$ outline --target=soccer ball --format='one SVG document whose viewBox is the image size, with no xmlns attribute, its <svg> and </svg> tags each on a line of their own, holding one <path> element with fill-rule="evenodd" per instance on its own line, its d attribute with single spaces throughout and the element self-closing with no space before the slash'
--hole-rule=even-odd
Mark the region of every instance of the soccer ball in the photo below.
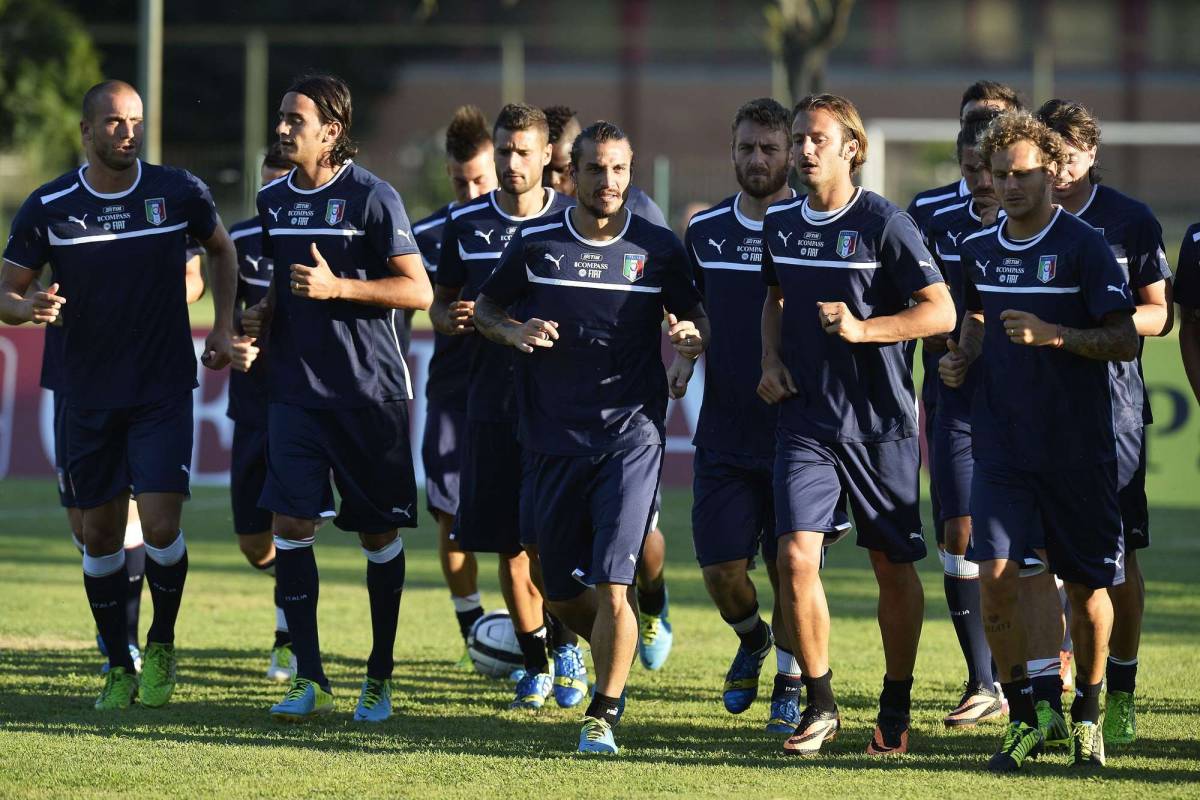
<svg viewBox="0 0 1200 800">
<path fill-rule="evenodd" d="M 523 665 L 523 656 L 517 640 L 514 627 L 509 615 L 506 611 L 493 611 L 484 615 L 473 624 L 467 638 L 467 648 L 469 656 L 476 670 L 483 675 L 494 678 L 505 678 Z"/>
</svg>

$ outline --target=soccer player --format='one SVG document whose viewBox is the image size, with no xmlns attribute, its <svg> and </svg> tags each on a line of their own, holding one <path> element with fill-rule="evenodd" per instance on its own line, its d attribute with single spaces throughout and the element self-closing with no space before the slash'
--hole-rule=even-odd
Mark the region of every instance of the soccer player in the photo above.
<svg viewBox="0 0 1200 800">
<path fill-rule="evenodd" d="M 967 728 L 1002 715 L 1002 704 L 993 674 L 991 654 L 984 634 L 980 606 L 978 566 L 965 558 L 971 534 L 970 489 L 973 466 L 970 414 L 980 368 L 977 363 L 969 373 L 962 387 L 948 387 L 930 373 L 928 384 L 935 388 L 932 405 L 938 409 L 928 431 L 933 492 L 939 497 L 938 521 L 944 534 L 941 542 L 945 592 L 954 629 L 969 670 L 960 703 L 943 719 L 947 728 Z M 980 157 L 976 143 L 978 136 L 1000 112 L 993 108 L 983 108 L 970 112 L 963 120 L 956 146 L 962 177 L 970 195 L 967 200 L 942 206 L 933 212 L 925 228 L 926 237 L 955 302 L 959 327 L 964 316 L 966 278 L 962 273 L 959 249 L 964 238 L 994 223 L 999 209 L 988 167 Z M 1052 644 L 1056 655 L 1061 636 Z M 955 342 L 957 330 L 948 341 Z"/>
<path fill-rule="evenodd" d="M 878 616 L 887 664 L 876 729 L 867 752 L 873 755 L 907 752 L 913 672 L 924 607 L 922 589 L 913 563 L 926 555 L 919 510 L 919 450 L 915 400 L 911 372 L 911 340 L 952 330 L 955 307 L 911 217 L 878 195 L 855 187 L 851 176 L 865 162 L 867 142 L 860 116 L 849 99 L 825 94 L 806 97 L 796 106 L 792 131 L 792 157 L 807 198 L 772 204 L 764 220 L 763 278 L 769 287 L 762 313 L 762 375 L 757 393 L 769 403 L 780 405 L 773 473 L 781 607 L 795 645 L 809 701 L 783 750 L 794 755 L 814 754 L 838 733 L 840 720 L 832 688 L 828 654 L 829 614 L 819 573 L 823 540 L 837 531 L 836 511 L 843 491 L 848 497 L 858 531 L 858 544 L 868 550 L 879 588 Z"/>
<path fill-rule="evenodd" d="M 1146 205 L 1100 183 L 1095 165 L 1101 133 L 1097 119 L 1080 104 L 1056 99 L 1043 104 L 1036 116 L 1064 139 L 1067 160 L 1060 169 L 1052 192 L 1053 201 L 1103 233 L 1134 294 L 1136 308 L 1133 319 L 1139 335 L 1138 358 L 1131 362 L 1108 362 L 1113 390 L 1118 459 L 1118 484 L 1125 552 L 1125 582 L 1110 589 L 1114 615 L 1106 670 L 1105 741 L 1110 744 L 1130 744 L 1136 736 L 1134 698 L 1145 591 L 1137 551 L 1150 545 L 1150 529 L 1145 484 L 1147 435 L 1144 427 L 1153 421 L 1141 363 L 1142 336 L 1164 336 L 1172 329 L 1171 272 L 1165 256 L 1161 226 Z"/>
<path fill-rule="evenodd" d="M 425 470 L 427 507 L 438 523 L 438 552 L 443 575 L 451 592 L 451 599 L 464 645 L 473 624 L 484 614 L 477 584 L 478 567 L 474 553 L 463 551 L 451 536 L 459 503 L 460 487 L 461 443 L 466 431 L 467 379 L 469 367 L 468 338 L 435 331 L 434 350 L 429 365 L 426 386 L 427 406 L 421 453 Z M 491 134 L 485 117 L 477 107 L 467 105 L 456 109 L 445 135 L 446 165 L 455 200 L 412 226 L 431 283 L 436 283 L 444 227 L 452 211 L 496 189 L 497 183 Z M 465 651 L 458 665 L 465 669 L 472 665 Z M 462 301 L 468 309 L 473 301 Z"/>
<path fill-rule="evenodd" d="M 234 423 L 231 453 L 230 487 L 234 529 L 240 550 L 253 568 L 275 580 L 276 553 L 271 530 L 271 513 L 259 507 L 258 502 L 267 474 L 267 421 L 268 415 L 267 364 L 260 358 L 248 372 L 233 370 L 229 376 L 227 415 Z M 257 305 L 266 297 L 273 275 L 273 261 L 262 254 L 262 220 L 255 216 L 231 226 L 229 233 L 237 251 L 239 279 L 236 296 L 235 316 Z M 274 641 L 266 674 L 269 680 L 289 683 L 295 674 L 295 659 L 278 583 L 273 588 L 276 620 Z M 262 186 L 269 184 L 290 172 L 292 164 L 284 158 L 277 141 L 267 151 L 260 173 Z"/>
<path fill-rule="evenodd" d="M 1113 615 L 1108 589 L 1123 581 L 1123 551 L 1113 393 L 1107 362 L 1136 359 L 1138 342 L 1128 285 L 1103 236 L 1085 222 L 1051 204 L 1051 192 L 1067 159 L 1062 138 L 1026 112 L 1008 112 L 995 119 L 979 140 L 980 154 L 990 166 L 997 194 L 1007 215 L 998 224 L 963 239 L 962 268 L 971 281 L 959 345 L 941 360 L 940 375 L 949 386 L 958 386 L 972 361 L 985 352 L 971 425 L 976 462 L 971 492 L 972 539 L 968 557 L 979 564 L 985 629 L 1010 707 L 1010 723 L 988 769 L 1012 772 L 1043 749 L 1044 734 L 1040 729 L 1026 666 L 1026 629 L 1018 617 L 1018 567 L 1039 516 L 1043 522 L 1049 569 L 1064 580 L 1072 607 L 1071 624 L 1078 672 L 1070 731 L 1072 764 L 1097 767 L 1105 763 L 1099 699 Z"/>
<path fill-rule="evenodd" d="M 242 315 L 246 334 L 235 341 L 234 364 L 247 370 L 258 353 L 255 341 L 269 322 L 268 415 L 268 470 L 259 505 L 272 512 L 277 582 L 297 662 L 296 673 L 283 700 L 270 709 L 277 721 L 298 722 L 333 710 L 331 687 L 322 665 L 317 626 L 318 574 L 313 548 L 317 520 L 331 505 L 330 473 L 342 500 L 333 524 L 345 531 L 356 531 L 365 555 L 373 644 L 353 719 L 377 723 L 390 717 L 394 646 L 406 561 L 398 528 L 416 526 L 416 488 L 408 434 L 411 385 L 395 324 L 398 310 L 426 308 L 433 295 L 401 199 L 391 186 L 351 161 L 357 149 L 350 137 L 352 101 L 348 86 L 336 77 L 318 74 L 298 77 L 283 95 L 276 130 L 283 155 L 294 167 L 288 175 L 261 188 L 256 199 L 262 231 L 262 254 L 281 267 L 265 299 Z"/>
<path fill-rule="evenodd" d="M 660 353 L 660 323 L 667 309 L 671 341 L 682 358 L 698 358 L 709 340 L 708 324 L 680 242 L 668 229 L 653 225 L 624 208 L 633 152 L 626 135 L 615 125 L 599 121 L 580 132 L 572 147 L 571 164 L 579 205 L 524 225 L 479 293 L 475 319 L 477 328 L 490 338 L 517 350 L 521 441 L 528 455 L 528 506 L 532 512 L 547 599 L 560 619 L 590 641 L 598 678 L 577 744 L 580 752 L 617 753 L 613 730 L 621 715 L 625 685 L 639 636 L 631 595 L 639 555 L 650 526 L 662 466 L 667 383 Z M 511 318 L 509 308 L 518 308 L 524 322 Z"/>
<path fill-rule="evenodd" d="M 658 526 L 661 507 L 661 489 L 655 501 L 655 509 L 651 531 L 646 539 L 638 567 L 636 586 L 639 614 L 639 632 L 638 655 L 644 667 L 651 670 L 661 669 L 667 660 L 673 645 L 673 629 L 669 619 L 668 590 L 665 581 L 665 538 Z M 581 130 L 576 110 L 559 104 L 545 109 L 550 130 L 551 160 L 543 172 L 543 183 L 574 198 L 576 189 L 570 161 L 573 142 Z M 664 215 L 652 198 L 637 187 L 630 185 L 627 190 L 625 207 L 631 212 L 658 226 L 669 227 Z"/>
<path fill-rule="evenodd" d="M 707 590 L 722 618 L 741 642 L 725 678 L 722 701 L 730 713 L 743 713 L 757 697 L 761 666 L 775 644 L 778 664 L 766 730 L 790 734 L 799 723 L 800 667 L 780 612 L 772 484 L 777 409 L 758 397 L 759 322 L 767 290 L 760 274 L 764 250 L 763 217 L 771 203 L 796 196 L 786 183 L 792 165 L 790 143 L 792 114 L 774 99 L 760 98 L 742 104 L 733 117 L 731 156 L 740 192 L 691 217 L 684 240 L 696 285 L 704 296 L 713 339 L 705 354 L 707 378 L 694 442 L 693 542 Z M 747 574 L 760 550 L 774 594 L 771 626 L 761 619 L 755 586 Z M 693 361 L 680 358 L 681 380 L 690 379 Z M 671 384 L 672 395 L 679 396 L 687 386 Z"/>
<path fill-rule="evenodd" d="M 1174 299 L 1180 306 L 1180 343 L 1181 357 L 1194 395 L 1200 404 L 1200 223 L 1195 223 L 1187 229 L 1181 245 L 1173 289 Z"/>
<path fill-rule="evenodd" d="M 549 665 L 543 597 L 522 544 L 533 544 L 529 512 L 522 497 L 524 460 L 518 438 L 511 355 L 507 349 L 476 334 L 473 322 L 475 296 L 523 221 L 545 218 L 571 205 L 570 199 L 541 185 L 541 174 L 550 157 L 546 117 L 540 109 L 523 104 L 509 104 L 501 110 L 491 131 L 499 188 L 473 202 L 453 209 L 444 227 L 434 302 L 430 315 L 436 330 L 448 336 L 463 336 L 468 357 L 467 422 L 461 450 L 461 494 L 453 537 L 458 546 L 466 552 L 496 552 L 499 556 L 501 589 L 522 651 L 525 673 L 517 682 L 512 708 L 539 710 L 553 693 L 558 704 L 567 708 L 581 703 L 586 691 L 586 672 L 578 645 L 566 645 L 556 653 L 553 677 Z"/>
<path fill-rule="evenodd" d="M 66 440 L 65 474 L 82 515 L 84 585 L 110 665 L 96 709 L 124 709 L 138 697 L 148 708 L 166 705 L 176 685 L 175 626 L 187 572 L 187 552 L 180 525 L 182 505 L 188 494 L 192 444 L 192 390 L 196 385 L 196 365 L 186 306 L 185 249 L 188 234 L 202 242 L 210 256 L 216 318 L 203 352 L 205 365 L 217 369 L 228 363 L 236 269 L 234 250 L 204 183 L 183 170 L 143 163 L 138 157 L 143 134 L 142 102 L 133 86 L 109 79 L 85 93 L 80 128 L 88 163 L 39 188 L 24 204 L 14 220 L 0 275 L 0 320 L 63 324 L 61 392 L 65 401 L 59 432 Z M 129 579 L 123 546 L 130 493 L 139 506 L 147 557 L 145 572 L 154 605 L 139 684 L 128 642 L 126 607 Z M 53 269 L 51 285 L 26 300 L 25 293 L 45 263 Z"/>
</svg>

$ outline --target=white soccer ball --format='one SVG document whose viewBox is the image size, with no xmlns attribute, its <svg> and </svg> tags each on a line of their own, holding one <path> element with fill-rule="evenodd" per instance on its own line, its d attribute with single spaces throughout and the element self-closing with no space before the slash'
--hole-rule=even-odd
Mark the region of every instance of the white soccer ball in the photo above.
<svg viewBox="0 0 1200 800">
<path fill-rule="evenodd" d="M 515 670 L 523 666 L 523 656 L 517 640 L 515 630 L 509 615 L 506 611 L 493 611 L 486 614 L 474 623 L 468 635 L 467 646 L 469 656 L 476 670 L 483 675 L 494 678 L 506 678 Z"/>
</svg>

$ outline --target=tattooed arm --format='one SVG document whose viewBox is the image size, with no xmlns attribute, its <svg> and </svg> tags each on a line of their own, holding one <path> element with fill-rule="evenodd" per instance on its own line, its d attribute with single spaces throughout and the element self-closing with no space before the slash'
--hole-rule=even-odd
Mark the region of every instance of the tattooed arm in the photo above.
<svg viewBox="0 0 1200 800">
<path fill-rule="evenodd" d="M 1131 314 L 1119 311 L 1110 312 L 1103 317 L 1101 326 L 1095 328 L 1079 329 L 1046 322 L 1031 313 L 1009 309 L 1001 313 L 1006 333 L 1012 343 L 1030 346 L 1048 346 L 1065 349 L 1083 357 L 1105 361 L 1131 361 L 1138 356 L 1138 336 Z"/>
</svg>

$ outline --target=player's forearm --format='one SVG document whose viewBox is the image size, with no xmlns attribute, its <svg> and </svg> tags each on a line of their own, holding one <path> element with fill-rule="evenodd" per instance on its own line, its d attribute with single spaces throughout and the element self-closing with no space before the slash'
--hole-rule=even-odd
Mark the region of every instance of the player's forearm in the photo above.
<svg viewBox="0 0 1200 800">
<path fill-rule="evenodd" d="M 965 355 L 968 363 L 972 363 L 982 354 L 984 334 L 984 319 L 982 314 L 974 313 L 966 316 L 963 322 L 958 342 L 960 351 Z"/>
<path fill-rule="evenodd" d="M 782 330 L 783 300 L 782 296 L 769 291 L 763 307 L 761 322 L 761 357 L 764 362 L 770 359 L 779 359 L 781 346 Z"/>
<path fill-rule="evenodd" d="M 1139 304 L 1133 317 L 1133 321 L 1138 335 L 1154 337 L 1165 335 L 1172 327 L 1171 318 L 1167 304 L 1156 304 Z"/>
<path fill-rule="evenodd" d="M 234 305 L 236 301 L 238 274 L 236 251 L 230 241 L 228 246 L 207 249 L 210 267 L 210 278 L 214 310 L 214 328 L 228 327 L 232 331 Z"/>
<path fill-rule="evenodd" d="M 8 287 L 0 287 L 0 321 L 10 325 L 18 325 L 30 321 L 32 317 L 32 304 L 21 294 Z"/>
<path fill-rule="evenodd" d="M 366 305 L 397 309 L 428 310 L 433 300 L 433 290 L 423 272 L 417 277 L 399 275 L 373 280 L 363 280 L 343 278 L 338 279 L 338 299 Z"/>
<path fill-rule="evenodd" d="M 1200 402 L 1200 312 L 1184 308 L 1179 332 L 1180 350 L 1185 371 L 1195 398 Z"/>
<path fill-rule="evenodd" d="M 500 344 L 508 346 L 512 345 L 513 336 L 521 329 L 521 323 L 510 317 L 506 310 L 497 303 L 485 295 L 480 295 L 476 301 L 474 316 L 474 324 L 477 331 L 486 337 Z"/>
<path fill-rule="evenodd" d="M 1058 326 L 1063 348 L 1074 354 L 1087 358 L 1104 361 L 1131 361 L 1137 357 L 1138 349 L 1138 335 L 1130 314 L 1111 317 L 1100 327 L 1083 329 Z"/>
<path fill-rule="evenodd" d="M 951 332 L 955 324 L 955 311 L 952 301 L 947 292 L 944 297 L 917 301 L 915 305 L 910 306 L 895 314 L 863 320 L 863 343 L 889 344 Z"/>
<path fill-rule="evenodd" d="M 460 294 L 460 289 L 452 289 L 440 285 L 435 289 L 434 297 L 429 309 L 429 314 L 432 325 L 436 331 L 445 335 L 455 335 L 454 324 L 450 314 L 450 304 L 456 301 Z"/>
</svg>

